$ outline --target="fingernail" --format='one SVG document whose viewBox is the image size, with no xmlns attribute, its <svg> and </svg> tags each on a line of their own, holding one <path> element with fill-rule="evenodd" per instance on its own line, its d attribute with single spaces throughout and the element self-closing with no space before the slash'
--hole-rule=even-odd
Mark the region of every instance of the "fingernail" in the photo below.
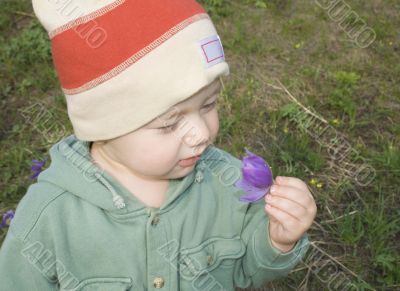
<svg viewBox="0 0 400 291">
<path fill-rule="evenodd" d="M 275 193 L 276 189 L 275 185 L 274 187 L 273 185 L 270 190 L 271 193 Z"/>
</svg>

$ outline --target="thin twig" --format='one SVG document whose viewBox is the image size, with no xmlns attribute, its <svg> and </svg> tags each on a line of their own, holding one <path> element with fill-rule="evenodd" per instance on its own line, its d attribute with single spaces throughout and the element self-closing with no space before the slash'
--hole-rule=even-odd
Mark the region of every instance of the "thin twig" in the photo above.
<svg viewBox="0 0 400 291">
<path fill-rule="evenodd" d="M 222 86 L 223 90 L 225 90 L 224 82 L 223 81 L 221 76 L 219 79 L 219 80 Z"/>
<path fill-rule="evenodd" d="M 333 219 L 334 216 L 332 214 L 331 210 L 329 208 L 327 204 L 325 207 L 327 210 L 329 214 Z M 321 223 L 322 223 L 322 222 L 321 221 Z"/>
<path fill-rule="evenodd" d="M 330 233 L 324 229 L 321 225 L 314 220 L 312 224 L 316 224 L 314 225 L 319 226 L 317 227 L 323 231 L 323 232 L 328 233 Z"/>
<path fill-rule="evenodd" d="M 353 210 L 355 211 L 352 211 L 347 214 L 339 216 L 334 219 L 329 220 L 321 221 L 321 223 L 329 223 L 334 222 L 339 219 L 352 215 L 358 212 L 358 210 Z"/>
<path fill-rule="evenodd" d="M 292 269 L 291 273 L 294 272 L 292 273 L 296 272 L 306 269 L 308 270 L 310 268 L 307 266 L 303 267 L 301 267 L 293 269 Z"/>
<path fill-rule="evenodd" d="M 358 278 L 360 277 L 351 270 L 341 263 L 339 261 L 317 246 L 316 245 L 314 242 L 310 242 L 311 245 L 317 249 L 322 253 L 342 267 L 344 269 L 354 276 L 354 277 Z"/>
<path fill-rule="evenodd" d="M 310 110 L 296 99 L 288 90 L 280 81 L 281 80 L 277 79 L 276 80 L 280 85 L 282 88 L 292 100 L 294 102 L 299 106 L 305 110 L 306 112 L 315 117 L 321 121 L 327 124 L 329 123 L 323 118 L 317 115 Z"/>
<path fill-rule="evenodd" d="M 34 14 L 24 12 L 20 11 L 13 11 L 14 13 L 19 15 L 26 16 L 34 18 L 36 18 Z"/>
</svg>

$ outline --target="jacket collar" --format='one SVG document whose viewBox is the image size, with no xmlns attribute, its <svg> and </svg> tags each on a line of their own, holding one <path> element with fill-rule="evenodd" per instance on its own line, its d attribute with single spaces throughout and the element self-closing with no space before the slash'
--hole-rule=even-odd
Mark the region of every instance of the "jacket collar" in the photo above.
<svg viewBox="0 0 400 291">
<path fill-rule="evenodd" d="M 51 163 L 50 167 L 41 173 L 38 177 L 38 182 L 50 182 L 95 205 L 117 215 L 121 215 L 141 210 L 145 211 L 149 210 L 142 202 L 132 195 L 132 193 L 113 177 L 98 167 L 90 154 L 89 142 L 78 140 L 74 134 L 64 138 L 56 144 L 50 149 Z M 159 210 L 166 211 L 174 205 L 174 201 L 194 183 L 201 183 L 204 178 L 203 172 L 205 168 L 205 161 L 210 158 L 212 150 L 215 147 L 211 144 L 203 153 L 197 162 L 193 171 L 184 177 L 176 179 L 170 179 L 166 195 L 166 200 Z"/>
</svg>

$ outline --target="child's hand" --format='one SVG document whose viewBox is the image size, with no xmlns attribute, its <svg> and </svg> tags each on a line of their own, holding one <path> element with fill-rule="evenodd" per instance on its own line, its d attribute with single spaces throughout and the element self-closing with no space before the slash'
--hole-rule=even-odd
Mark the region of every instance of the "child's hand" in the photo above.
<svg viewBox="0 0 400 291">
<path fill-rule="evenodd" d="M 270 218 L 269 223 L 269 233 L 272 244 L 283 252 L 287 252 L 292 249 L 297 241 L 310 227 L 316 215 L 317 209 L 314 199 L 305 183 L 300 179 L 292 177 L 286 177 L 278 176 L 269 193 L 265 197 L 266 204 L 265 209 Z"/>
</svg>

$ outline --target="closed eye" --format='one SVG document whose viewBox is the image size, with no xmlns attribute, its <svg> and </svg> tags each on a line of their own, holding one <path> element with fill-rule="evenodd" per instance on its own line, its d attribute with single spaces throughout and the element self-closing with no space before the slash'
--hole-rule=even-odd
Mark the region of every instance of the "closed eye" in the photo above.
<svg viewBox="0 0 400 291">
<path fill-rule="evenodd" d="M 180 120 L 184 119 L 182 118 L 180 118 L 177 122 L 171 125 L 170 125 L 163 127 L 158 128 L 158 130 L 162 133 L 168 133 L 172 132 L 176 129 L 178 124 L 179 124 Z M 217 101 L 216 99 L 215 101 L 204 106 L 203 107 L 203 108 L 207 109 L 211 109 L 216 106 Z"/>
<path fill-rule="evenodd" d="M 174 124 L 169 126 L 158 128 L 158 131 L 159 129 L 162 133 L 166 133 L 174 131 L 179 122 L 178 122 Z"/>
<path fill-rule="evenodd" d="M 216 103 L 216 99 L 215 101 L 211 103 L 204 106 L 203 108 L 211 108 L 215 106 L 217 102 Z"/>
</svg>

